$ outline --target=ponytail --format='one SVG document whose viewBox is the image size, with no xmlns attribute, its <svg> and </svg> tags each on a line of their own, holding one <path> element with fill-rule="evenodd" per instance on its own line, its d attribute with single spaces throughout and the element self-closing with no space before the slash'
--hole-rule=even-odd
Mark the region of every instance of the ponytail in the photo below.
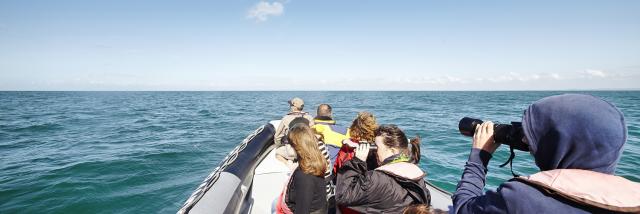
<svg viewBox="0 0 640 214">
<path fill-rule="evenodd" d="M 411 156 L 411 162 L 415 164 L 418 164 L 420 160 L 421 157 L 420 152 L 420 138 L 421 137 L 417 136 L 415 138 L 410 140 L 410 144 L 411 148 L 409 152 L 410 152 Z"/>
<path fill-rule="evenodd" d="M 421 158 L 420 151 L 420 137 L 416 136 L 415 138 L 408 141 L 406 135 L 395 125 L 382 125 L 377 128 L 375 132 L 376 137 L 380 136 L 384 138 L 382 143 L 388 147 L 398 149 L 401 153 L 410 157 L 411 163 L 418 164 Z"/>
</svg>

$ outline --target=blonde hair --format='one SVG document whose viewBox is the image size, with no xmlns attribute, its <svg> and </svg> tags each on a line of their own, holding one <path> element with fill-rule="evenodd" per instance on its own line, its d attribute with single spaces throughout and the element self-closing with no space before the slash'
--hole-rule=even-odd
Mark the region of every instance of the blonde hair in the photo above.
<svg viewBox="0 0 640 214">
<path fill-rule="evenodd" d="M 302 124 L 295 124 L 291 129 L 288 135 L 289 141 L 296 152 L 298 156 L 299 166 L 304 173 L 322 177 L 327 169 L 327 161 L 320 151 L 318 147 L 318 142 L 316 137 L 314 133 L 308 125 Z"/>
<path fill-rule="evenodd" d="M 375 131 L 378 127 L 375 117 L 371 113 L 367 112 L 359 112 L 356 118 L 350 127 L 350 132 L 349 130 L 350 137 L 358 140 L 362 140 L 366 141 L 373 142 L 375 137 Z"/>
</svg>

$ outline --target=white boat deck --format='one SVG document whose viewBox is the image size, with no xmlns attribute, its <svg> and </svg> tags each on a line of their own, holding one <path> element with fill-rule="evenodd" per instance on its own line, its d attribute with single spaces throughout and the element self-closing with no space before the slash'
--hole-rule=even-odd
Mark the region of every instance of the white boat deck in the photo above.
<svg viewBox="0 0 640 214">
<path fill-rule="evenodd" d="M 279 196 L 290 174 L 290 169 L 275 158 L 275 149 L 272 149 L 265 158 L 255 170 L 255 174 L 253 180 L 252 194 L 251 196 L 254 203 L 251 210 L 251 213 L 272 213 L 272 204 Z"/>
<path fill-rule="evenodd" d="M 440 190 L 427 181 L 427 187 L 430 193 L 431 197 L 431 204 L 434 208 L 446 211 L 451 209 L 452 207 L 452 202 L 451 195 L 443 190 Z"/>
</svg>

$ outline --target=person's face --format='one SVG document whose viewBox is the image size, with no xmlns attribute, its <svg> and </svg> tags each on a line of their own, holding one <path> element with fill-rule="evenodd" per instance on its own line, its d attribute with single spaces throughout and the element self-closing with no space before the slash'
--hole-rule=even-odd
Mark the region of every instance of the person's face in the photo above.
<svg viewBox="0 0 640 214">
<path fill-rule="evenodd" d="M 376 154 L 377 159 L 379 164 L 384 160 L 389 157 L 393 155 L 394 153 L 392 148 L 390 148 L 383 143 L 384 139 L 382 136 L 379 136 L 375 137 L 374 141 L 377 147 Z"/>
</svg>

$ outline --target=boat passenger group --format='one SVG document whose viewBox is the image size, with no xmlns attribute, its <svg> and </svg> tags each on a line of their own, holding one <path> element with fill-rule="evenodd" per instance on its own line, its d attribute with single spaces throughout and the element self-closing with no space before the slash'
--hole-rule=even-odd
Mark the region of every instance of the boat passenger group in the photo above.
<svg viewBox="0 0 640 214">
<path fill-rule="evenodd" d="M 452 197 L 453 205 L 448 212 L 430 207 L 431 198 L 424 179 L 426 173 L 417 166 L 421 158 L 419 137 L 409 140 L 403 131 L 395 125 L 378 125 L 373 114 L 361 111 L 348 128 L 336 125 L 330 104 L 318 105 L 316 118 L 303 111 L 304 103 L 299 97 L 289 100 L 290 112 L 283 117 L 275 132 L 276 158 L 292 169 L 291 176 L 274 205 L 275 213 L 511 213 L 640 213 L 640 184 L 613 174 L 628 136 L 623 114 L 612 104 L 594 96 L 575 94 L 566 94 L 544 98 L 530 105 L 523 114 L 523 139 L 541 172 L 532 175 L 517 177 L 501 184 L 498 190 L 483 192 L 486 180 L 487 166 L 492 154 L 500 145 L 493 140 L 494 125 L 489 121 L 477 126 L 473 137 L 472 148 L 461 178 Z"/>
</svg>

